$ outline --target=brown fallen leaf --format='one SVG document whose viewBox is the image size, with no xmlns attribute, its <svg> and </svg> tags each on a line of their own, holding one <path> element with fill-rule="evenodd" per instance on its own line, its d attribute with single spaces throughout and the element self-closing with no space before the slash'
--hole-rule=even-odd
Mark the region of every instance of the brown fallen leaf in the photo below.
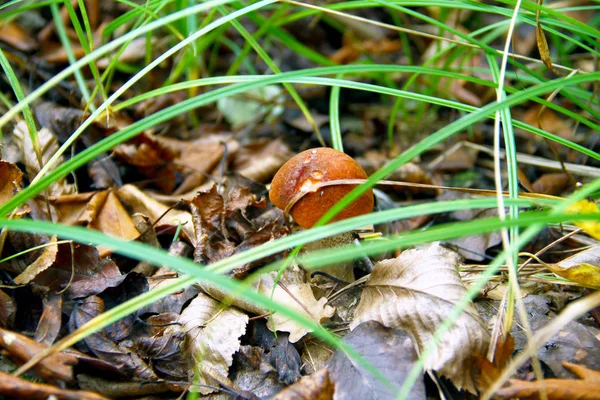
<svg viewBox="0 0 600 400">
<path fill-rule="evenodd" d="M 46 346 L 18 333 L 2 329 L 0 329 L 0 347 L 4 348 L 11 358 L 23 363 L 28 361 L 39 353 L 47 349 Z M 76 364 L 78 360 L 74 357 L 63 353 L 55 353 L 43 359 L 33 367 L 36 372 L 46 379 L 66 381 L 72 380 L 73 376 L 72 366 Z"/>
<path fill-rule="evenodd" d="M 477 387 L 480 392 L 483 392 L 489 388 L 499 377 L 503 369 L 506 365 L 510 358 L 514 349 L 514 339 L 510 334 L 504 341 L 500 336 L 498 339 L 496 345 L 495 353 L 493 362 L 491 362 L 483 355 L 478 356 L 476 359 L 477 365 L 479 366 L 480 372 L 476 379 Z"/>
<path fill-rule="evenodd" d="M 561 172 L 559 173 L 549 173 L 545 174 L 540 177 L 532 184 L 533 192 L 538 193 L 552 195 L 560 195 L 568 186 L 570 182 L 570 178 L 566 173 Z"/>
<path fill-rule="evenodd" d="M 0 328 L 5 328 L 9 327 L 13 324 L 16 314 L 17 309 L 16 307 L 16 303 L 13 298 L 4 292 L 5 291 L 0 290 Z"/>
<path fill-rule="evenodd" d="M 536 10 L 536 41 L 540 55 L 541 59 L 548 69 L 556 73 L 557 73 L 553 66 L 553 65 L 548 45 L 543 28 L 540 21 L 540 16 L 543 3 L 543 0 L 535 0 L 538 7 Z"/>
<path fill-rule="evenodd" d="M 509 380 L 510 386 L 501 389 L 497 391 L 496 395 L 504 398 L 539 399 L 541 391 L 544 389 L 548 400 L 600 400 L 600 371 L 591 370 L 579 365 L 567 362 L 563 362 L 563 366 L 571 371 L 580 378 L 580 380 L 562 379 L 549 379 L 531 382 L 514 379 Z"/>
<path fill-rule="evenodd" d="M 335 384 L 329 379 L 329 373 L 327 369 L 322 369 L 309 376 L 303 377 L 300 381 L 288 387 L 271 399 L 275 400 L 329 400 L 333 399 Z"/>
<path fill-rule="evenodd" d="M 122 203 L 131 208 L 133 213 L 140 213 L 146 215 L 153 223 L 157 222 L 154 226 L 157 231 L 169 228 L 174 232 L 179 225 L 181 229 L 182 236 L 194 246 L 196 246 L 196 235 L 192 221 L 192 215 L 188 212 L 182 211 L 175 209 L 171 209 L 163 204 L 152 198 L 133 185 L 127 184 L 118 189 L 116 193 Z"/>
<path fill-rule="evenodd" d="M 38 44 L 36 40 L 34 40 L 29 32 L 28 32 L 20 25 L 13 22 L 5 22 L 0 25 L 0 40 L 10 45 L 19 50 L 27 52 L 32 51 L 38 48 Z"/>
<path fill-rule="evenodd" d="M 47 296 L 43 298 L 43 311 L 41 316 L 35 333 L 34 340 L 39 343 L 49 346 L 53 344 L 57 337 L 62 326 L 62 309 L 63 301 L 61 294 L 54 293 L 50 292 Z"/>
<path fill-rule="evenodd" d="M 107 400 L 107 398 L 98 394 L 89 391 L 61 389 L 57 387 L 45 384 L 30 382 L 24 379 L 19 378 L 0 371 L 0 395 L 9 396 L 18 399 L 35 399 L 44 400 L 48 399 L 69 400 Z"/>
<path fill-rule="evenodd" d="M 39 274 L 52 266 L 55 262 L 58 251 L 58 247 L 56 243 L 58 237 L 54 236 L 50 240 L 49 246 L 44 247 L 42 254 L 20 274 L 14 278 L 15 283 L 20 285 L 29 283 Z"/>
<path fill-rule="evenodd" d="M 16 165 L 8 161 L 0 160 L 0 205 L 4 204 L 18 192 L 22 179 L 22 173 Z"/>
<path fill-rule="evenodd" d="M 424 248 L 405 251 L 397 258 L 381 261 L 376 264 L 364 289 L 351 328 L 355 328 L 362 322 L 372 320 L 380 322 L 386 326 L 405 330 L 412 336 L 416 346 L 422 351 L 432 342 L 434 333 L 459 301 L 468 292 L 458 273 L 459 258 L 457 254 L 442 247 L 436 242 Z M 452 381 L 457 387 L 475 393 L 474 377 L 476 373 L 475 355 L 485 353 L 489 342 L 489 333 L 474 306 L 469 304 L 437 344 L 435 353 L 424 362 L 425 369 L 438 371 Z"/>
</svg>

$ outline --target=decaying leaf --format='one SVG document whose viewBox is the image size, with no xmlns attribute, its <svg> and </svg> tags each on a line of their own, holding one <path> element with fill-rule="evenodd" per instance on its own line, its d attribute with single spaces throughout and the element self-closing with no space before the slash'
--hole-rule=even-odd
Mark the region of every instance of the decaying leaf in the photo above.
<svg viewBox="0 0 600 400">
<path fill-rule="evenodd" d="M 20 274 L 14 278 L 15 283 L 20 284 L 26 284 L 30 282 L 40 273 L 46 270 L 55 262 L 58 251 L 58 247 L 56 243 L 58 237 L 54 236 L 50 240 L 50 242 L 43 250 L 42 254 Z"/>
<path fill-rule="evenodd" d="M 119 371 L 137 379 L 155 381 L 157 377 L 153 370 L 148 365 L 145 360 L 122 343 L 116 341 L 127 335 L 131 329 L 132 322 L 128 321 L 119 321 L 114 324 L 98 332 L 87 336 L 80 342 L 80 346 L 89 350 L 99 358 L 110 363 L 119 369 Z M 105 304 L 102 298 L 98 296 L 89 296 L 74 308 L 69 321 L 69 328 L 72 333 L 93 318 L 105 311 Z M 131 297 L 136 296 L 133 292 Z M 115 332 L 118 328 L 119 332 Z"/>
<path fill-rule="evenodd" d="M 170 228 L 175 232 L 176 227 L 181 226 L 181 231 L 182 235 L 185 239 L 189 240 L 192 245 L 196 246 L 196 237 L 192 220 L 191 213 L 174 209 L 169 210 L 167 206 L 155 200 L 143 192 L 133 185 L 125 185 L 117 190 L 117 195 L 123 203 L 133 209 L 132 213 L 141 213 L 147 216 L 155 225 L 155 229 L 160 230 L 166 228 Z"/>
<path fill-rule="evenodd" d="M 594 246 L 569 257 L 557 264 L 547 264 L 547 268 L 556 274 L 571 281 L 580 283 L 584 285 L 600 288 L 600 246 Z"/>
<path fill-rule="evenodd" d="M 272 371 L 276 374 L 280 382 L 286 385 L 290 385 L 300 380 L 302 362 L 299 354 L 295 347 L 289 341 L 289 335 L 285 333 L 280 333 L 276 335 L 267 328 L 266 321 L 259 320 L 251 325 L 252 329 L 248 334 L 250 344 L 260 346 L 264 351 L 262 356 L 263 364 L 268 363 L 271 367 Z"/>
<path fill-rule="evenodd" d="M 432 342 L 434 333 L 462 297 L 466 294 L 467 290 L 460 277 L 457 269 L 459 264 L 457 254 L 442 247 L 436 242 L 425 248 L 404 251 L 398 258 L 377 262 L 365 287 L 351 328 L 355 328 L 362 322 L 372 320 L 377 321 L 388 327 L 399 328 L 408 332 L 413 339 L 417 348 L 422 351 Z M 449 330 L 444 334 L 431 357 L 425 361 L 425 369 L 438 371 L 443 375 L 451 379 L 456 386 L 475 393 L 474 379 L 476 366 L 474 362 L 474 354 L 485 354 L 489 341 L 489 333 L 474 307 L 470 304 L 460 315 Z"/>
<path fill-rule="evenodd" d="M 295 384 L 288 387 L 275 396 L 272 400 L 329 400 L 333 399 L 335 387 L 334 383 L 330 380 L 328 370 L 326 369 L 322 369 L 309 376 L 303 377 L 300 381 Z"/>
<path fill-rule="evenodd" d="M 283 273 L 280 280 L 275 289 L 273 296 L 274 300 L 281 304 L 293 309 L 318 323 L 327 318 L 331 317 L 336 309 L 326 304 L 328 299 L 324 298 L 316 300 L 309 283 L 305 280 L 305 273 L 297 266 L 292 266 Z M 268 328 L 274 331 L 284 331 L 290 333 L 289 341 L 295 343 L 305 335 L 310 332 L 310 329 L 279 313 L 274 313 L 269 319 Z M 277 275 L 275 271 L 262 276 L 258 283 L 257 291 L 266 296 L 271 296 Z"/>
<path fill-rule="evenodd" d="M 541 381 L 536 381 L 532 382 L 513 379 L 509 380 L 510 386 L 498 390 L 496 394 L 503 398 L 539 399 L 541 391 L 544 390 L 548 400 L 600 400 L 600 372 L 588 369 L 579 365 L 567 362 L 563 362 L 563 366 L 571 371 L 580 378 L 580 380 L 562 379 L 548 379 Z"/>
<path fill-rule="evenodd" d="M 43 298 L 43 312 L 37 327 L 34 338 L 36 342 L 43 344 L 47 346 L 51 346 L 57 337 L 62 326 L 62 307 L 63 303 L 61 294 L 51 293 Z"/>
<path fill-rule="evenodd" d="M 22 179 L 22 173 L 17 166 L 10 162 L 2 160 L 0 160 L 0 205 L 5 203 L 16 194 L 20 187 Z"/>
<path fill-rule="evenodd" d="M 25 166 L 29 179 L 33 179 L 42 168 L 56 152 L 59 148 L 58 139 L 49 129 L 43 128 L 38 131 L 38 137 L 41 150 L 41 158 L 42 166 L 39 162 L 27 127 L 24 121 L 20 121 L 15 127 L 13 132 L 16 142 L 22 153 L 22 159 Z M 65 177 L 54 181 L 48 188 L 49 195 L 71 194 L 76 192 L 76 187 L 68 183 Z M 60 157 L 54 167 L 64 161 L 64 157 Z"/>
<path fill-rule="evenodd" d="M 417 358 L 411 338 L 405 333 L 397 329 L 386 328 L 376 321 L 369 321 L 359 325 L 344 338 L 344 342 L 350 346 L 364 359 L 380 371 L 387 380 L 393 385 L 400 388 Z M 349 358 L 343 351 L 337 350 L 327 364 L 331 379 L 335 385 L 334 400 L 372 399 L 392 399 L 396 397 L 391 388 L 372 374 L 356 360 Z M 411 400 L 425 399 L 425 389 L 423 380 L 419 380 L 413 387 L 408 397 Z"/>
<path fill-rule="evenodd" d="M 56 399 L 59 400 L 72 400 L 76 399 L 83 400 L 107 400 L 107 398 L 96 393 L 80 390 L 73 390 L 61 389 L 55 386 L 44 384 L 30 382 L 26 380 L 0 371 L 0 395 L 9 396 L 12 398 L 16 398 L 36 400 Z"/>
<path fill-rule="evenodd" d="M 11 326 L 14 321 L 17 309 L 16 304 L 12 297 L 5 293 L 4 291 L 0 290 L 0 328 L 7 328 Z"/>
<path fill-rule="evenodd" d="M 279 137 L 274 140 L 265 140 L 250 144 L 240 148 L 233 162 L 233 170 L 249 179 L 259 182 L 263 182 L 273 176 L 277 171 L 293 154 L 285 143 Z"/>
<path fill-rule="evenodd" d="M 219 382 L 223 379 L 227 380 L 228 370 L 232 363 L 234 354 L 240 347 L 240 337 L 245 333 L 248 316 L 235 308 L 224 306 L 212 298 L 200 293 L 181 314 L 178 321 L 185 334 L 183 349 L 186 356 L 193 360 L 193 367 L 189 370 L 194 376 L 194 382 L 200 385 L 218 386 L 215 381 Z M 204 386 L 198 386 L 198 391 L 205 395 L 213 392 L 213 390 Z"/>
<path fill-rule="evenodd" d="M 36 342 L 32 339 L 18 333 L 0 329 L 0 345 L 12 358 L 18 362 L 26 362 L 41 352 L 48 348 L 44 345 Z M 43 359 L 32 368 L 44 378 L 67 381 L 71 380 L 73 376 L 72 366 L 77 364 L 77 359 L 73 356 L 62 353 L 55 353 Z"/>
<path fill-rule="evenodd" d="M 477 356 L 476 361 L 480 369 L 480 372 L 477 376 L 476 380 L 478 389 L 480 393 L 486 391 L 500 376 L 504 367 L 505 367 L 511 356 L 514 349 L 514 340 L 510 333 L 504 341 L 501 337 L 497 340 L 493 362 L 489 361 L 483 354 Z"/>
</svg>

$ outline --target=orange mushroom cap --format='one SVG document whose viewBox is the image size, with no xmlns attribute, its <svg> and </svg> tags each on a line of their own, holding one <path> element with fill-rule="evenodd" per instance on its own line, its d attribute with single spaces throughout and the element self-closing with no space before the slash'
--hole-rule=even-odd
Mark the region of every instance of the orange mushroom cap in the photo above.
<svg viewBox="0 0 600 400">
<path fill-rule="evenodd" d="M 343 179 L 367 179 L 367 174 L 352 157 L 333 149 L 323 147 L 307 150 L 293 157 L 282 166 L 273 178 L 269 195 L 270 200 L 279 208 L 285 210 L 294 197 L 301 191 L 311 190 L 311 187 L 317 183 Z M 352 190 L 356 185 L 342 184 L 322 187 L 313 192 L 308 193 L 298 200 L 289 211 L 294 220 L 301 226 L 305 228 L 310 228 L 334 205 Z M 368 213 L 372 211 L 374 204 L 373 191 L 369 190 L 339 213 L 332 221 L 336 221 Z"/>
</svg>

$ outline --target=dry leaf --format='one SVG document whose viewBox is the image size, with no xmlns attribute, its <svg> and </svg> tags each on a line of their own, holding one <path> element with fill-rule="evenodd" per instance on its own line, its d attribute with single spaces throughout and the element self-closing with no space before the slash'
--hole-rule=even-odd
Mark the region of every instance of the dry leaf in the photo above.
<svg viewBox="0 0 600 400">
<path fill-rule="evenodd" d="M 5 293 L 4 291 L 0 290 L 0 328 L 6 328 L 12 325 L 14 321 L 16 314 L 17 309 L 16 304 L 12 297 Z"/>
<path fill-rule="evenodd" d="M 377 322 L 371 321 L 362 324 L 345 336 L 344 341 L 355 350 L 358 354 L 375 367 L 396 387 L 400 388 L 413 365 L 418 358 L 412 341 L 406 333 L 396 329 L 385 328 Z M 397 398 L 390 388 L 367 370 L 357 361 L 349 358 L 343 351 L 337 350 L 326 366 L 330 371 L 330 376 L 336 387 L 334 395 L 334 400 L 377 399 L 392 399 Z M 408 397 L 409 400 L 415 400 L 426 399 L 424 383 L 422 379 L 413 386 Z"/>
<path fill-rule="evenodd" d="M 20 121 L 15 127 L 13 131 L 15 142 L 20 149 L 23 162 L 25 165 L 28 176 L 30 180 L 34 178 L 41 169 L 56 152 L 59 148 L 58 140 L 54 134 L 47 128 L 43 128 L 38 131 L 38 138 L 41 151 L 41 157 L 42 165 L 40 166 L 27 126 L 24 121 Z M 48 188 L 48 194 L 55 196 L 74 193 L 76 192 L 76 187 L 68 183 L 65 177 L 54 181 Z M 64 161 L 64 157 L 60 157 L 57 161 L 52 170 Z"/>
<path fill-rule="evenodd" d="M 18 167 L 11 162 L 5 161 L 0 159 L 0 205 L 4 204 L 12 198 L 16 194 L 17 194 L 21 186 L 22 178 L 22 173 Z M 24 204 L 19 207 L 15 212 L 15 217 L 20 217 L 27 213 L 31 210 L 28 205 Z"/>
<path fill-rule="evenodd" d="M 54 264 L 58 251 L 58 246 L 56 245 L 57 237 L 53 235 L 48 246 L 44 247 L 42 254 L 20 274 L 13 280 L 20 285 L 29 283 L 40 273 L 44 271 Z"/>
<path fill-rule="evenodd" d="M 0 345 L 11 357 L 19 362 L 26 362 L 41 352 L 47 349 L 47 346 L 36 342 L 32 339 L 18 333 L 0 329 Z M 73 356 L 63 353 L 55 353 L 42 360 L 33 367 L 42 377 L 49 379 L 56 379 L 66 381 L 70 381 L 73 377 L 72 365 L 77 364 L 77 359 Z"/>
<path fill-rule="evenodd" d="M 0 371 L 0 395 L 10 396 L 10 398 L 17 398 L 35 400 L 57 399 L 58 400 L 107 400 L 107 398 L 98 394 L 89 391 L 61 389 L 55 386 L 44 384 L 31 382 Z"/>
<path fill-rule="evenodd" d="M 540 55 L 541 59 L 548 69 L 556 73 L 553 67 L 550 53 L 544 31 L 542 27 L 540 22 L 540 18 L 541 8 L 543 4 L 543 0 L 536 0 L 537 5 L 540 6 L 536 10 L 536 41 Z"/>
<path fill-rule="evenodd" d="M 570 206 L 565 210 L 566 213 L 579 214 L 600 214 L 598 207 L 593 201 L 581 200 L 576 202 Z M 600 241 L 600 221 L 592 220 L 574 222 L 575 225 L 581 228 L 588 234 L 594 238 Z"/>
<path fill-rule="evenodd" d="M 509 334 L 505 341 L 500 337 L 498 338 L 496 346 L 494 359 L 492 363 L 483 355 L 477 356 L 476 361 L 480 369 L 480 371 L 476 379 L 478 391 L 482 392 L 486 391 L 500 376 L 503 370 L 510 358 L 514 349 L 514 338 Z"/>
<path fill-rule="evenodd" d="M 311 319 L 318 323 L 327 318 L 331 317 L 336 309 L 327 305 L 327 298 L 321 298 L 317 301 L 308 282 L 306 281 L 304 272 L 299 267 L 294 265 L 289 268 L 283 273 L 279 282 L 276 287 L 272 298 L 279 303 L 286 306 Z M 268 328 L 273 331 L 284 331 L 290 333 L 289 341 L 295 343 L 312 330 L 279 313 L 274 313 L 269 319 Z M 266 296 L 270 297 L 273 290 L 277 272 L 275 271 L 262 276 L 258 283 L 258 292 Z"/>
<path fill-rule="evenodd" d="M 580 283 L 587 286 L 591 286 L 600 288 L 600 246 L 594 246 L 569 257 L 557 264 L 547 264 L 547 267 L 554 273 L 571 281 Z"/>
<path fill-rule="evenodd" d="M 259 182 L 263 182 L 271 178 L 286 161 L 293 156 L 289 148 L 279 137 L 274 140 L 260 141 L 244 146 L 237 153 L 232 166 L 233 170 L 250 179 Z"/>
<path fill-rule="evenodd" d="M 27 52 L 37 49 L 38 43 L 32 37 L 31 33 L 27 31 L 19 25 L 13 22 L 4 21 L 0 26 L 0 40 L 10 45 L 19 50 Z"/>
<path fill-rule="evenodd" d="M 303 377 L 300 381 L 288 387 L 271 399 L 275 400 L 329 400 L 333 399 L 335 387 L 334 383 L 330 380 L 328 370 L 326 369 L 322 369 L 309 376 Z"/>
<path fill-rule="evenodd" d="M 109 190 L 108 194 L 105 201 L 94 220 L 87 226 L 100 231 L 108 235 L 126 240 L 134 240 L 138 238 L 140 233 L 137 230 L 129 214 L 125 209 L 116 195 L 113 190 Z"/>
<path fill-rule="evenodd" d="M 588 369 L 582 366 L 563 361 L 563 366 L 571 371 L 582 380 L 558 379 L 548 379 L 541 381 L 536 381 L 532 382 L 513 379 L 509 380 L 510 386 L 501 389 L 497 391 L 496 395 L 505 398 L 539 399 L 541 390 L 545 390 L 548 400 L 600 400 L 600 372 Z"/>
<path fill-rule="evenodd" d="M 564 190 L 568 188 L 570 182 L 570 178 L 566 173 L 561 172 L 559 173 L 549 173 L 545 174 L 540 177 L 533 183 L 532 188 L 534 193 L 540 193 L 550 195 L 560 195 Z"/>
<path fill-rule="evenodd" d="M 405 251 L 398 258 L 382 261 L 376 264 L 363 292 L 351 329 L 362 322 L 372 320 L 378 321 L 388 327 L 400 328 L 410 333 L 419 351 L 423 351 L 433 340 L 433 335 L 458 302 L 468 292 L 458 273 L 458 258 L 457 254 L 441 247 L 439 243 L 434 243 L 425 248 Z M 485 353 L 489 340 L 489 333 L 474 307 L 470 304 L 442 337 L 431 357 L 425 361 L 425 369 L 438 371 L 450 379 L 459 389 L 463 388 L 474 393 L 475 389 L 474 380 L 475 366 L 473 355 Z"/>
<path fill-rule="evenodd" d="M 153 222 L 158 221 L 155 226 L 156 231 L 171 227 L 174 232 L 177 227 L 181 225 L 181 232 L 184 238 L 190 242 L 195 248 L 196 244 L 196 238 L 191 213 L 174 209 L 169 210 L 167 206 L 155 200 L 143 192 L 133 185 L 123 185 L 116 193 L 122 203 L 123 203 L 132 209 L 132 214 L 139 213 L 146 215 Z"/>
<path fill-rule="evenodd" d="M 181 314 L 178 321 L 185 334 L 185 338 L 183 351 L 194 361 L 194 367 L 189 371 L 195 375 L 194 382 L 201 385 L 216 386 L 213 379 L 220 381 L 228 376 L 228 370 L 232 363 L 234 354 L 240 347 L 240 338 L 245 332 L 249 316 L 234 308 L 225 306 L 204 294 L 200 293 Z M 205 395 L 214 392 L 209 388 L 199 386 L 197 391 Z"/>
</svg>

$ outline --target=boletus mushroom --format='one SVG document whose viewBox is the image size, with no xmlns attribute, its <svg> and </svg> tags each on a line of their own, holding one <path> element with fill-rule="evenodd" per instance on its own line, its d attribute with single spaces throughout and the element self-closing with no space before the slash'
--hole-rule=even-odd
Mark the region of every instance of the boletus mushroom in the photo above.
<svg viewBox="0 0 600 400">
<path fill-rule="evenodd" d="M 319 186 L 320 183 L 337 180 L 352 179 L 367 179 L 367 174 L 353 158 L 339 151 L 329 148 L 321 147 L 307 150 L 296 155 L 286 162 L 274 176 L 269 194 L 270 199 L 274 205 L 288 212 L 297 223 L 304 228 L 310 228 L 332 207 L 355 187 L 355 184 L 337 184 L 329 186 Z M 368 190 L 331 220 L 336 221 L 369 213 L 373 210 L 374 199 L 372 190 Z"/>
</svg>

